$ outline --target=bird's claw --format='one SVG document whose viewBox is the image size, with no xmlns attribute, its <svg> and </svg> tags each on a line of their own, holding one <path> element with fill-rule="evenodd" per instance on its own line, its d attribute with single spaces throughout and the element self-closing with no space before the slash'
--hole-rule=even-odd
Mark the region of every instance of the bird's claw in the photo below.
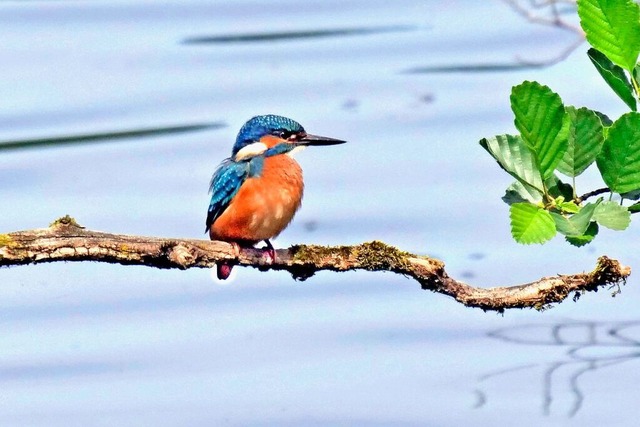
<svg viewBox="0 0 640 427">
<path fill-rule="evenodd" d="M 216 263 L 216 274 L 218 279 L 220 280 L 224 280 L 228 279 L 231 274 L 233 268 L 233 264 L 230 264 L 224 261 L 220 261 Z"/>
<path fill-rule="evenodd" d="M 230 242 L 229 242 L 232 247 L 233 252 L 236 258 L 238 258 L 240 254 L 241 250 L 241 246 L 236 242 L 232 242 L 234 241 Z"/>
<path fill-rule="evenodd" d="M 269 264 L 274 264 L 276 261 L 276 250 L 273 248 L 265 248 L 263 254 Z"/>
<path fill-rule="evenodd" d="M 276 261 L 276 251 L 275 249 L 269 240 L 265 240 L 266 246 L 263 250 L 263 257 L 265 254 L 269 265 L 270 264 L 274 264 Z"/>
<path fill-rule="evenodd" d="M 234 264 L 230 261 L 220 261 L 216 263 L 216 273 L 219 280 L 226 280 L 230 276 L 233 269 Z M 229 242 L 232 248 L 232 251 L 235 257 L 238 258 L 240 254 L 241 249 L 240 245 L 236 242 Z"/>
</svg>

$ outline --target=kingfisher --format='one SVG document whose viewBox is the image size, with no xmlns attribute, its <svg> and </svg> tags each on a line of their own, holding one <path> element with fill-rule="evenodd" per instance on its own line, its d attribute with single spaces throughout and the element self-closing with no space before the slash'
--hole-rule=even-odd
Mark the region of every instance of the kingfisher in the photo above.
<svg viewBox="0 0 640 427">
<path fill-rule="evenodd" d="M 280 234 L 288 225 L 301 205 L 304 187 L 302 168 L 291 156 L 307 146 L 323 146 L 343 144 L 344 140 L 308 134 L 298 122 L 282 116 L 270 114 L 253 117 L 242 126 L 238 134 L 230 156 L 219 165 L 210 182 L 211 199 L 206 220 L 206 229 L 211 239 L 231 242 L 242 247 L 252 247 L 261 241 L 266 242 L 265 250 L 271 261 L 275 261 L 275 250 L 270 240 Z M 217 262 L 217 277 L 223 281 L 229 277 L 234 264 Z"/>
</svg>

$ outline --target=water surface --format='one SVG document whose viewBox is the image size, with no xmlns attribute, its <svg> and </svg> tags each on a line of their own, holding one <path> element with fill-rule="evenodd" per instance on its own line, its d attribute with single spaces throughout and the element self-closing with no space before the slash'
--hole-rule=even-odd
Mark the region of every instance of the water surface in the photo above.
<svg viewBox="0 0 640 427">
<path fill-rule="evenodd" d="M 349 140 L 349 144 L 301 152 L 307 191 L 302 211 L 275 243 L 281 247 L 296 243 L 347 244 L 379 239 L 410 251 L 441 257 L 451 275 L 480 286 L 516 284 L 559 273 L 593 269 L 597 256 L 607 254 L 633 266 L 640 264 L 632 239 L 637 227 L 623 235 L 604 230 L 593 245 L 577 250 L 558 240 L 544 247 L 517 246 L 509 237 L 507 207 L 499 200 L 510 181 L 477 144 L 479 138 L 514 131 L 508 101 L 511 86 L 529 78 L 550 85 L 569 103 L 620 115 L 625 107 L 604 87 L 581 47 L 565 61 L 552 67 L 522 67 L 517 58 L 537 61 L 551 58 L 574 41 L 572 34 L 526 24 L 501 2 L 449 1 L 203 2 L 193 0 L 180 2 L 7 2 L 1 5 L 0 130 L 0 227 L 5 231 L 42 227 L 67 212 L 88 228 L 123 233 L 203 238 L 208 182 L 219 161 L 227 156 L 238 128 L 254 114 L 277 113 L 297 119 L 311 132 Z M 220 286 L 207 271 L 166 271 L 85 263 L 62 263 L 0 270 L 0 423 L 8 425 L 209 425 L 213 424 L 302 425 L 492 425 L 517 420 L 519 425 L 624 425 L 636 414 L 637 293 L 633 277 L 616 299 L 601 291 L 542 313 L 523 311 L 499 315 L 468 309 L 442 296 L 425 292 L 407 278 L 381 273 L 322 273 L 301 284 L 284 273 L 241 269 L 232 284 Z M 578 191 L 594 188 L 595 173 L 580 181 Z"/>
</svg>

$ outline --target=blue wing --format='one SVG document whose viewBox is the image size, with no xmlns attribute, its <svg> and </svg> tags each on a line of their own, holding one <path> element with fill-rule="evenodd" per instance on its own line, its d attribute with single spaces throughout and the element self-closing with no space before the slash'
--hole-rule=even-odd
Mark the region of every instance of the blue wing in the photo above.
<svg viewBox="0 0 640 427">
<path fill-rule="evenodd" d="M 206 232 L 208 232 L 211 226 L 227 207 L 232 199 L 237 193 L 244 181 L 249 176 L 251 167 L 249 162 L 235 162 L 230 159 L 226 159 L 220 165 L 212 177 L 209 190 L 212 194 L 206 221 Z"/>
<path fill-rule="evenodd" d="M 237 162 L 231 159 L 227 159 L 222 162 L 212 177 L 209 190 L 212 196 L 208 211 L 205 232 L 208 232 L 211 226 L 219 216 L 223 213 L 246 179 L 250 177 L 260 176 L 264 166 L 264 155 L 259 155 L 248 159 Z"/>
</svg>

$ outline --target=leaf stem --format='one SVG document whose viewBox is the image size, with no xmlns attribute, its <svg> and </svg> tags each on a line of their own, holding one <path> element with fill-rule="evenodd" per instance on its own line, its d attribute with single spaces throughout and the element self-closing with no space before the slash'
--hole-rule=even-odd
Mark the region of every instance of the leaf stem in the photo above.
<svg viewBox="0 0 640 427">
<path fill-rule="evenodd" d="M 636 96 L 636 98 L 640 100 L 640 86 L 637 81 L 634 75 L 633 71 L 632 71 L 628 74 L 630 74 L 630 79 L 634 89 Z"/>
<path fill-rule="evenodd" d="M 544 190 L 543 194 L 546 198 L 547 200 L 550 204 L 553 203 L 554 199 L 549 193 L 547 186 L 544 180 L 541 175 L 542 180 L 543 190 Z"/>
</svg>

